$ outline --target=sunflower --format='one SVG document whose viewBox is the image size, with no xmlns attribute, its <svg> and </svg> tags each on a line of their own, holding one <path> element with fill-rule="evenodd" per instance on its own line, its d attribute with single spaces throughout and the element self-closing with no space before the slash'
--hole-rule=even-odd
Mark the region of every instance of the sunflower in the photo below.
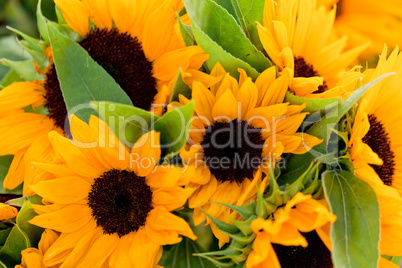
<svg viewBox="0 0 402 268">
<path fill-rule="evenodd" d="M 187 223 L 181 218 L 169 212 L 184 205 L 192 191 L 179 186 L 186 183 L 181 169 L 174 166 L 156 166 L 161 154 L 159 143 L 160 134 L 154 131 L 149 132 L 141 137 L 130 151 L 110 131 L 103 121 L 93 116 L 88 125 L 75 117 L 71 121 L 72 141 L 55 132 L 49 132 L 49 138 L 60 160 L 60 164 L 38 163 L 39 167 L 53 174 L 54 178 L 31 186 L 34 191 L 45 199 L 44 206 L 35 205 L 34 209 L 39 215 L 33 218 L 30 223 L 60 232 L 60 236 L 50 247 L 43 256 L 43 262 L 47 267 L 63 263 L 63 267 L 99 267 L 103 265 L 113 267 L 153 267 L 162 255 L 162 245 L 179 243 L 182 235 L 192 239 L 196 238 Z"/>
<path fill-rule="evenodd" d="M 380 53 L 385 43 L 393 48 L 397 45 L 402 45 L 402 33 L 400 30 L 402 27 L 402 7 L 399 0 L 394 0 L 378 1 L 372 0 L 318 0 L 316 4 L 325 6 L 331 10 L 336 3 L 337 9 L 334 28 L 337 36 L 346 35 L 350 38 L 350 46 L 356 46 L 365 42 L 370 42 L 371 44 L 367 50 L 361 56 L 361 60 L 368 60 L 373 59 L 373 56 Z"/>
<path fill-rule="evenodd" d="M 286 103 L 282 103 L 288 87 L 289 79 L 289 71 L 285 70 L 280 77 L 276 79 L 276 68 L 272 67 L 263 72 L 254 83 L 243 70 L 239 69 L 240 75 L 239 82 L 225 71 L 218 62 L 211 73 L 215 77 L 221 77 L 220 81 L 209 89 L 201 83 L 195 81 L 192 94 L 195 112 L 190 129 L 189 144 L 180 154 L 186 166 L 186 172 L 191 182 L 187 187 L 196 189 L 189 201 L 190 208 L 194 208 L 193 218 L 196 226 L 206 220 L 222 244 L 229 241 L 229 237 L 220 232 L 202 210 L 217 219 L 227 222 L 229 221 L 225 214 L 231 212 L 223 206 L 210 202 L 220 202 L 233 205 L 246 205 L 257 196 L 256 185 L 264 191 L 266 182 L 263 178 L 263 173 L 267 173 L 270 166 L 280 159 L 283 153 L 302 154 L 322 141 L 308 134 L 296 133 L 307 113 L 301 113 L 305 106 L 290 105 Z"/>
<path fill-rule="evenodd" d="M 43 256 L 51 245 L 54 243 L 59 236 L 59 234 L 50 229 L 46 229 L 42 234 L 38 246 L 38 248 L 30 248 L 26 249 L 21 252 L 22 257 L 22 261 L 21 265 L 16 265 L 15 268 L 28 268 L 45 267 L 44 263 L 43 262 Z M 48 268 L 50 268 L 57 267 L 55 266 L 51 267 Z"/>
<path fill-rule="evenodd" d="M 2 203 L 0 203 L 0 221 L 3 221 L 11 219 L 16 217 L 18 213 L 18 211 L 15 207 Z"/>
<path fill-rule="evenodd" d="M 335 17 L 335 9 L 329 12 L 323 7 L 316 8 L 316 0 L 279 0 L 277 6 L 273 0 L 266 0 L 263 17 L 263 25 L 257 24 L 258 31 L 260 39 L 266 52 L 271 59 L 281 70 L 286 67 L 292 69 L 294 78 L 291 82 L 290 88 L 296 95 L 301 96 L 312 97 L 313 93 L 322 93 L 334 87 L 345 72 L 346 68 L 355 61 L 358 56 L 369 44 L 364 44 L 349 50 L 344 49 L 348 39 L 344 37 L 332 42 L 331 38 L 331 34 Z"/>
<path fill-rule="evenodd" d="M 57 0 L 56 3 L 62 12 L 69 26 L 81 36 L 80 45 L 87 50 L 90 56 L 109 73 L 127 94 L 135 106 L 159 114 L 169 99 L 176 76 L 180 69 L 186 82 L 190 84 L 195 80 L 209 81 L 205 74 L 197 71 L 208 57 L 199 46 L 186 46 L 177 31 L 177 23 L 174 10 L 180 10 L 182 5 L 181 1 L 139 1 Z M 0 112 L 15 109 L 19 112 L 0 118 L 0 136 L 2 140 L 0 147 L 0 155 L 15 155 L 11 168 L 4 182 L 4 189 L 14 189 L 25 180 L 24 195 L 33 194 L 29 187 L 35 180 L 38 171 L 31 165 L 31 161 L 48 162 L 52 157 L 51 148 L 46 135 L 52 130 L 68 133 L 67 111 L 52 56 L 50 46 L 45 52 L 50 61 L 45 81 L 15 83 L 0 92 Z M 48 110 L 47 115 L 21 111 L 28 106 L 36 107 L 43 106 Z M 95 27 L 90 27 L 90 21 Z"/>
<path fill-rule="evenodd" d="M 274 268 L 287 267 L 332 267 L 331 253 L 328 247 L 330 248 L 330 241 L 326 231 L 331 223 L 336 221 L 336 216 L 330 213 L 326 205 L 326 200 L 314 200 L 311 195 L 305 195 L 299 192 L 283 207 L 276 210 L 271 219 L 264 220 L 259 217 L 252 222 L 251 227 L 256 236 L 253 244 L 253 248 L 248 257 L 246 263 L 246 268 L 270 267 Z"/>
<path fill-rule="evenodd" d="M 397 47 L 387 59 L 387 48 L 384 48 L 376 69 L 369 69 L 364 74 L 363 83 L 367 83 L 386 73 L 393 72 L 398 73 L 386 78 L 372 87 L 363 97 L 358 108 L 349 143 L 352 161 L 356 169 L 355 174 L 362 179 L 370 184 L 376 193 L 380 204 L 381 228 L 381 241 L 380 246 L 381 254 L 396 256 L 402 255 L 402 246 L 400 242 L 402 238 L 402 215 L 401 211 L 402 205 L 402 146 L 400 121 L 402 121 L 402 113 L 400 107 L 402 100 L 402 55 Z"/>
</svg>

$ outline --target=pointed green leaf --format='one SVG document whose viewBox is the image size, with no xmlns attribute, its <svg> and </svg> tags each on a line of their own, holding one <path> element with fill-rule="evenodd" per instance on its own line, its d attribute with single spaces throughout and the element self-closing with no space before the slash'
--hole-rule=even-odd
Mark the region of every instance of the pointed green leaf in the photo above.
<svg viewBox="0 0 402 268">
<path fill-rule="evenodd" d="M 302 97 L 297 96 L 291 93 L 287 92 L 286 95 L 284 102 L 288 102 L 292 105 L 301 105 L 306 104 L 306 108 L 301 112 L 306 112 L 313 113 L 317 111 L 325 109 L 326 110 L 328 110 L 336 106 L 341 102 L 341 98 L 317 99 L 310 99 Z"/>
<path fill-rule="evenodd" d="M 18 198 L 12 199 L 7 201 L 6 204 L 13 205 L 11 206 L 23 207 L 26 201 L 29 201 L 31 204 L 35 204 L 42 205 L 42 197 L 41 197 L 38 195 L 33 195 L 31 196 L 25 196 Z"/>
<path fill-rule="evenodd" d="M 148 132 L 155 121 L 159 119 L 159 117 L 142 109 L 127 105 L 108 102 L 98 102 L 94 101 L 89 103 L 99 114 L 102 119 L 107 123 L 112 132 L 114 132 L 121 142 L 129 148 L 132 148 L 135 142 L 144 134 Z"/>
<path fill-rule="evenodd" d="M 34 60 L 20 61 L 14 61 L 6 59 L 1 59 L 0 61 L 3 65 L 8 66 L 13 70 L 17 72 L 22 79 L 26 81 L 43 80 L 44 76 L 43 75 L 39 75 L 36 70 L 34 64 Z"/>
<path fill-rule="evenodd" d="M 187 268 L 205 268 L 212 267 L 210 263 L 204 259 L 198 256 L 194 256 L 193 254 L 197 254 L 205 251 L 198 245 L 196 241 L 193 241 L 186 237 L 183 237 L 183 240 L 179 243 L 171 247 L 169 251 L 164 251 L 164 255 L 161 260 L 159 264 L 164 266 L 166 268 L 186 267 Z"/>
<path fill-rule="evenodd" d="M 180 94 L 187 98 L 187 99 L 191 99 L 191 89 L 188 84 L 183 81 L 182 76 L 182 72 L 181 67 L 177 75 L 176 79 L 170 99 L 169 103 L 175 101 L 179 101 L 179 96 Z"/>
<path fill-rule="evenodd" d="M 234 7 L 231 1 L 223 0 L 212 0 L 219 5 L 224 9 L 231 15 L 235 18 L 238 24 L 240 24 L 239 18 L 238 18 Z"/>
<path fill-rule="evenodd" d="M 332 224 L 330 235 L 333 247 L 332 258 L 335 267 L 355 268 L 366 267 L 376 267 L 379 259 L 380 221 L 380 217 L 379 206 L 375 192 L 367 183 L 349 172 L 341 171 L 337 172 L 333 171 L 328 171 L 322 174 L 323 180 L 324 192 L 330 208 L 331 212 L 337 216 L 336 222 Z"/>
<path fill-rule="evenodd" d="M 253 215 L 255 215 L 255 211 L 256 207 L 255 203 L 251 203 L 245 206 L 237 206 L 219 202 L 210 202 L 212 203 L 221 205 L 229 208 L 237 212 L 245 221 Z"/>
<path fill-rule="evenodd" d="M 31 246 L 33 247 L 37 247 L 39 241 L 44 229 L 34 225 L 30 224 L 28 221 L 35 217 L 37 214 L 34 210 L 30 201 L 26 200 L 23 205 L 17 216 L 16 221 L 16 222 L 20 229 L 26 233 L 29 238 Z"/>
<path fill-rule="evenodd" d="M 259 72 L 261 72 L 272 66 L 270 62 L 250 41 L 242 30 L 235 18 L 225 9 L 212 0 L 183 0 L 191 20 L 194 30 L 194 26 L 205 34 L 226 51 L 235 57 L 247 63 Z M 195 36 L 197 43 L 201 45 L 199 34 L 194 31 Z M 217 53 L 217 51 L 204 50 L 209 54 Z"/>
<path fill-rule="evenodd" d="M 201 30 L 199 29 L 197 25 L 193 23 L 192 25 L 194 34 L 196 38 L 198 44 L 204 51 L 210 55 L 210 56 L 206 62 L 208 69 L 211 70 L 215 65 L 218 61 L 223 66 L 226 71 L 230 73 L 233 77 L 238 78 L 239 76 L 238 68 L 242 68 L 247 72 L 248 76 L 252 77 L 255 81 L 259 74 L 256 69 L 252 67 L 247 63 L 235 57 L 226 51 Z"/>
<path fill-rule="evenodd" d="M 260 41 L 256 25 L 256 20 L 262 24 L 263 17 L 263 13 L 265 2 L 265 0 L 256 0 L 252 1 L 248 0 L 231 0 L 233 6 L 237 17 L 239 22 L 242 27 L 248 38 L 260 51 L 264 51 L 261 41 Z"/>
<path fill-rule="evenodd" d="M 49 41 L 49 36 L 46 24 L 48 20 L 46 19 L 42 13 L 42 8 L 41 10 L 42 4 L 42 0 L 38 0 L 37 7 L 36 15 L 37 17 L 37 23 L 38 29 L 42 39 L 46 40 L 44 41 Z"/>
<path fill-rule="evenodd" d="M 90 57 L 87 51 L 75 42 L 62 34 L 51 24 L 47 24 L 55 64 L 59 82 L 67 108 L 69 114 L 75 114 L 80 118 L 88 122 L 90 115 L 95 114 L 95 112 L 88 104 L 91 101 L 109 101 L 129 105 L 133 104 L 127 95 L 109 74 Z"/>
<path fill-rule="evenodd" d="M 190 103 L 184 106 L 175 109 L 171 111 L 164 114 L 160 119 L 156 120 L 151 129 L 155 130 L 161 133 L 160 139 L 162 154 L 168 158 L 170 158 L 179 153 L 185 144 L 187 140 L 191 123 L 191 119 L 193 115 L 194 111 L 194 104 L 192 100 Z"/>
<path fill-rule="evenodd" d="M 207 217 L 211 219 L 211 220 L 216 226 L 219 230 L 226 234 L 230 236 L 233 235 L 240 233 L 240 230 L 235 226 L 219 220 L 213 217 L 208 213 L 200 207 L 199 208 Z"/>
</svg>

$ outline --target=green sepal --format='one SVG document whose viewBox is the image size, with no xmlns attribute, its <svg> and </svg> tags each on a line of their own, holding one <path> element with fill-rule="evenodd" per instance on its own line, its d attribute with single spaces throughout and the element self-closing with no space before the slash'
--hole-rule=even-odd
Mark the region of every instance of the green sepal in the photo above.
<svg viewBox="0 0 402 268">
<path fill-rule="evenodd" d="M 289 200 L 292 198 L 299 192 L 306 188 L 307 185 L 311 185 L 313 181 L 317 180 L 318 176 L 318 172 L 320 165 L 319 163 L 312 162 L 307 170 L 296 180 L 291 184 L 285 186 L 284 194 L 288 196 L 290 198 Z"/>
<path fill-rule="evenodd" d="M 227 207 L 237 212 L 241 216 L 242 216 L 244 220 L 246 220 L 250 218 L 251 216 L 255 215 L 255 212 L 256 206 L 254 202 L 252 202 L 249 204 L 245 206 L 237 206 L 224 203 L 220 202 L 210 202 L 212 203 L 222 205 Z"/>
<path fill-rule="evenodd" d="M 40 67 L 46 67 L 50 64 L 47 58 L 43 52 L 42 48 L 40 44 L 41 40 L 32 37 L 18 30 L 8 26 L 7 29 L 8 29 L 21 36 L 23 40 L 18 40 L 19 44 L 30 54 L 38 65 Z"/>
<path fill-rule="evenodd" d="M 26 81 L 44 80 L 44 76 L 37 73 L 37 72 L 34 65 L 34 60 L 18 61 L 14 61 L 6 59 L 1 59 L 0 62 L 4 65 L 9 67 L 17 73 L 18 73 L 21 78 Z"/>
<path fill-rule="evenodd" d="M 107 102 L 91 101 L 90 105 L 108 125 L 110 129 L 118 138 L 123 144 L 129 148 L 132 148 L 134 144 L 141 136 L 149 131 L 154 122 L 160 118 L 160 117 L 142 109 L 129 105 Z"/>
<path fill-rule="evenodd" d="M 6 203 L 6 204 L 18 207 L 23 207 L 27 200 L 29 203 L 38 205 L 42 205 L 42 197 L 41 197 L 38 195 L 32 195 L 30 196 L 26 196 L 14 199 L 8 200 Z"/>
<path fill-rule="evenodd" d="M 200 207 L 198 208 L 216 225 L 218 229 L 229 236 L 235 235 L 241 232 L 236 226 L 229 224 L 214 218 L 215 217 L 213 217 L 203 209 Z"/>
<path fill-rule="evenodd" d="M 172 93 L 169 102 L 170 103 L 174 101 L 179 101 L 179 95 L 182 95 L 188 99 L 191 99 L 191 93 L 192 93 L 191 89 L 187 83 L 185 83 L 182 77 L 182 69 L 180 68 L 178 73 L 176 77 L 175 84 L 174 82 Z"/>
<path fill-rule="evenodd" d="M 186 46 L 189 46 L 196 45 L 196 41 L 195 40 L 193 31 L 191 26 L 183 24 L 183 23 L 180 18 L 180 15 L 176 13 L 176 15 L 179 25 L 183 40 Z"/>
<path fill-rule="evenodd" d="M 306 107 L 301 111 L 303 112 L 307 112 L 312 113 L 323 110 L 327 110 L 327 111 L 339 105 L 341 101 L 341 97 L 336 98 L 320 99 L 311 99 L 303 97 L 297 96 L 287 91 L 284 102 L 288 102 L 292 105 L 304 105 L 305 103 Z"/>
<path fill-rule="evenodd" d="M 4 229 L 0 230 L 0 247 L 4 246 L 5 243 L 12 229 L 13 228 L 6 228 L 8 229 Z"/>
</svg>

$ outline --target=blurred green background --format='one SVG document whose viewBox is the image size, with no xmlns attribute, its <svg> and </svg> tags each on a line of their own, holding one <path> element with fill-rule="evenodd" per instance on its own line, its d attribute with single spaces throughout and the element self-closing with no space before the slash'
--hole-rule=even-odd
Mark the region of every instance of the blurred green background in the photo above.
<svg viewBox="0 0 402 268">
<path fill-rule="evenodd" d="M 39 38 L 39 33 L 37 29 L 36 16 L 36 8 L 39 0 L 0 0 L 0 59 L 5 58 L 16 61 L 29 59 L 30 57 L 19 45 L 15 34 L 5 27 L 9 26 L 19 30 L 33 37 Z M 53 0 L 42 0 L 42 13 L 48 18 L 52 20 L 56 20 L 55 9 Z M 0 82 L 6 74 L 10 71 L 9 67 L 4 66 L 0 63 Z"/>
</svg>

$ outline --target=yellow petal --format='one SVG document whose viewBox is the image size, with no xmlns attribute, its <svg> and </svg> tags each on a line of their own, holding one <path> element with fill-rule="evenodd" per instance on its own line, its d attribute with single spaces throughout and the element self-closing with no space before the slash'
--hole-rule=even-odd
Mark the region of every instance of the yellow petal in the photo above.
<svg viewBox="0 0 402 268">
<path fill-rule="evenodd" d="M 229 122 L 237 118 L 238 114 L 238 105 L 237 101 L 232 92 L 230 89 L 227 89 L 217 101 L 213 107 L 212 112 L 212 116 L 214 121 L 229 121 Z"/>
<path fill-rule="evenodd" d="M 79 0 L 56 0 L 54 1 L 57 6 L 62 12 L 65 19 L 69 26 L 76 32 L 82 36 L 86 36 L 89 31 L 89 23 L 90 13 L 84 3 Z"/>
<path fill-rule="evenodd" d="M 161 154 L 160 143 L 160 133 L 153 130 L 140 137 L 133 147 L 131 151 L 130 158 L 130 167 L 137 175 L 142 177 L 146 176 L 151 173 L 155 166 L 158 162 Z"/>
<path fill-rule="evenodd" d="M 18 213 L 18 210 L 14 207 L 1 203 L 0 204 L 0 219 L 1 221 L 11 219 L 16 217 Z"/>
</svg>

